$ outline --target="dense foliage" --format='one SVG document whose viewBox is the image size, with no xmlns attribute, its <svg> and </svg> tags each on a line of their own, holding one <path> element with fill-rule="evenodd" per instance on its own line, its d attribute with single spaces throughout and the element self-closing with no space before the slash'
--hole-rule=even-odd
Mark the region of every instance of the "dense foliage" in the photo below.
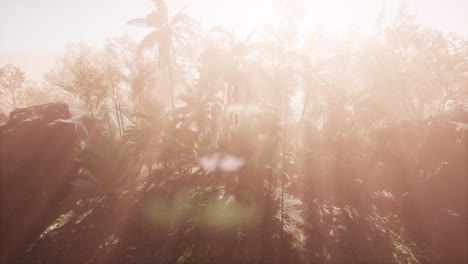
<svg viewBox="0 0 468 264">
<path fill-rule="evenodd" d="M 468 88 L 468 42 L 460 36 L 438 32 L 417 24 L 414 16 L 401 9 L 393 24 L 375 36 L 350 34 L 338 39 L 311 33 L 302 44 L 294 33 L 294 18 L 275 27 L 254 30 L 242 39 L 229 30 L 217 27 L 209 32 L 202 32 L 194 19 L 181 10 L 171 17 L 163 1 L 155 0 L 156 9 L 145 18 L 129 21 L 150 26 L 154 30 L 138 44 L 126 37 L 110 39 L 103 49 L 97 50 L 83 43 L 71 44 L 47 76 L 40 102 L 66 100 L 75 112 L 86 116 L 74 120 L 85 131 L 77 145 L 77 170 L 71 184 L 75 190 L 53 214 L 58 217 L 17 257 L 24 262 L 79 263 L 380 263 L 421 263 L 451 260 L 463 261 L 467 258 L 454 251 L 451 259 L 441 242 L 448 231 L 440 226 L 455 226 L 466 220 L 466 187 L 466 163 Z M 28 102 L 18 102 L 15 94 L 24 78 L 20 70 L 8 66 L 0 71 L 2 90 L 10 93 L 8 111 Z M 453 143 L 451 150 L 435 146 L 440 141 Z M 466 244 L 466 237 L 456 240 L 460 247 Z M 426 230 L 435 230 L 431 237 Z"/>
</svg>

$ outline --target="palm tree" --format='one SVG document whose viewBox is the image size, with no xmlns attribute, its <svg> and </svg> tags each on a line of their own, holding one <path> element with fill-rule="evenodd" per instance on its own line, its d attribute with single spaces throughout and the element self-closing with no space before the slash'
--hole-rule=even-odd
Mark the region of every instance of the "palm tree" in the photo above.
<svg viewBox="0 0 468 264">
<path fill-rule="evenodd" d="M 223 105 L 222 99 L 211 93 L 203 93 L 198 90 L 196 90 L 191 93 L 182 95 L 178 98 L 185 104 L 174 111 L 176 123 L 183 127 L 196 131 L 198 133 L 206 133 L 207 129 L 213 132 L 217 129 L 217 113 L 224 108 Z"/>
<path fill-rule="evenodd" d="M 225 103 L 227 107 L 232 103 L 239 104 L 239 98 L 242 93 L 247 97 L 248 89 L 248 79 L 255 69 L 251 62 L 247 60 L 247 56 L 253 51 L 253 46 L 249 42 L 256 29 L 252 30 L 244 40 L 238 39 L 233 31 L 229 31 L 221 27 L 214 27 L 210 32 L 215 41 L 213 47 L 209 47 L 200 54 L 199 61 L 201 66 L 200 70 L 202 82 L 205 82 L 205 85 L 213 89 L 225 89 Z M 246 91 L 241 91 L 242 88 Z"/>
<path fill-rule="evenodd" d="M 157 8 L 144 18 L 137 18 L 129 21 L 128 24 L 138 24 L 153 28 L 154 30 L 144 37 L 140 44 L 140 48 L 146 48 L 155 46 L 157 43 L 158 51 L 158 59 L 160 67 L 164 67 L 168 71 L 169 81 L 169 89 L 171 101 L 171 107 L 174 111 L 174 96 L 172 74 L 172 64 L 171 62 L 174 57 L 174 42 L 182 43 L 185 34 L 191 34 L 187 27 L 189 19 L 188 15 L 184 12 L 185 8 L 182 9 L 177 13 L 173 17 L 169 18 L 167 6 L 163 0 L 152 0 Z"/>
</svg>

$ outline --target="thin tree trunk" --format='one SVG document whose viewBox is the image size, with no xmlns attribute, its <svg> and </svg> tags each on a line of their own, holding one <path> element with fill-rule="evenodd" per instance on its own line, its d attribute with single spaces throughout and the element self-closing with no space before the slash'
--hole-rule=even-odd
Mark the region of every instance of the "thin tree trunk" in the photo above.
<svg viewBox="0 0 468 264">
<path fill-rule="evenodd" d="M 110 119 L 110 112 L 108 108 L 107 103 L 108 102 L 104 101 L 106 112 L 106 116 L 109 132 L 110 135 L 113 140 L 115 139 L 115 136 Z"/>
<path fill-rule="evenodd" d="M 115 89 L 113 84 L 110 85 L 112 85 L 113 95 L 114 106 L 116 111 L 117 123 L 118 123 L 119 133 L 121 137 L 122 139 L 123 137 L 123 126 L 121 117 L 120 108 L 118 102 L 117 102 L 118 100 Z"/>
<path fill-rule="evenodd" d="M 173 111 L 175 109 L 174 96 L 173 82 L 172 77 L 172 66 L 170 58 L 169 61 L 168 67 L 169 81 L 170 94 L 171 100 L 171 110 Z M 169 53 L 169 57 L 171 57 L 170 55 Z"/>
<path fill-rule="evenodd" d="M 117 89 L 115 85 L 115 84 L 110 67 L 110 63 L 107 53 L 106 55 L 106 60 L 108 69 L 109 77 L 111 83 L 111 87 L 113 94 L 113 96 L 114 106 L 116 110 L 117 120 L 119 128 L 119 133 L 122 139 L 124 135 L 123 121 L 120 104 L 120 102 Z"/>
<path fill-rule="evenodd" d="M 439 115 L 442 110 L 443 112 L 443 108 L 444 109 L 449 97 L 451 96 L 451 93 L 450 92 L 446 92 L 446 94 L 440 103 L 437 110 L 436 115 Z"/>
<path fill-rule="evenodd" d="M 16 95 L 14 91 L 14 90 L 11 91 L 12 95 L 12 105 L 13 109 L 11 110 L 15 110 L 16 108 L 17 103 L 16 100 Z"/>
<path fill-rule="evenodd" d="M 118 88 L 115 88 L 115 98 L 117 109 L 116 109 L 118 113 L 118 117 L 120 124 L 121 135 L 123 139 L 123 137 L 125 133 L 125 129 L 124 125 L 122 112 L 121 107 L 120 99 L 119 90 Z"/>
<path fill-rule="evenodd" d="M 284 261 L 284 196 L 286 168 L 285 169 L 286 164 L 286 160 L 285 153 L 286 153 L 287 129 L 286 125 L 287 121 L 287 96 L 283 96 L 283 132 L 282 161 L 282 165 L 281 188 L 281 213 L 280 218 L 281 223 L 280 244 L 280 259 L 283 264 Z"/>
<path fill-rule="evenodd" d="M 302 125 L 303 121 L 307 108 L 308 104 L 309 104 L 310 92 L 310 88 L 308 87 L 304 96 L 304 103 L 300 118 L 298 122 L 297 129 L 298 131 L 301 125 Z"/>
</svg>

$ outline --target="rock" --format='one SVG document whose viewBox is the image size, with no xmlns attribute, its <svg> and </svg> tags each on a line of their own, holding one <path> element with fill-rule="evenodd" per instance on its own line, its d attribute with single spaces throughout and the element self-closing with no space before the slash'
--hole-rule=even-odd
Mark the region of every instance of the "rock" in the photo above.
<svg viewBox="0 0 468 264">
<path fill-rule="evenodd" d="M 23 248 L 44 226 L 44 219 L 66 195 L 70 182 L 76 171 L 76 159 L 78 147 L 78 140 L 74 123 L 70 119 L 70 113 L 68 107 L 65 103 L 50 103 L 16 110 L 11 113 L 8 122 L 0 127 L 0 144 L 1 178 L 2 212 L 1 216 L 2 224 L 9 227 L 1 235 L 8 243 L 7 247 L 2 248 L 2 256 L 18 254 Z"/>
<path fill-rule="evenodd" d="M 4 125 L 0 127 L 1 139 L 1 145 L 0 156 L 3 166 L 2 181 L 8 192 L 15 192 L 14 186 L 22 188 L 28 185 L 35 189 L 41 188 L 52 189 L 52 185 L 48 187 L 44 185 L 56 184 L 48 181 L 55 180 L 66 174 L 71 165 L 72 157 L 76 150 L 77 136 L 75 130 L 75 125 L 69 120 L 70 116 L 67 105 L 63 103 L 52 103 L 13 111 L 10 115 L 10 121 Z M 44 190 L 49 192 L 52 190 Z"/>
<path fill-rule="evenodd" d="M 23 124 L 26 122 L 35 122 L 48 123 L 60 119 L 70 119 L 70 114 L 69 109 L 67 104 L 63 103 L 50 103 L 26 108 L 19 108 L 10 113 L 9 125 L 16 125 Z"/>
</svg>

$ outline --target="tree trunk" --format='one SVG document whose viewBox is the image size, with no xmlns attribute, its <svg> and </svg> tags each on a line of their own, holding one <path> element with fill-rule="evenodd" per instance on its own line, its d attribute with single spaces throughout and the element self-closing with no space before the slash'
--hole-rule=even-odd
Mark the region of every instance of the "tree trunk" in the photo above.
<svg viewBox="0 0 468 264">
<path fill-rule="evenodd" d="M 172 77 L 172 67 L 169 59 L 168 71 L 169 77 L 169 87 L 170 91 L 171 107 L 172 112 L 175 109 L 174 96 L 173 82 Z"/>
<path fill-rule="evenodd" d="M 12 110 L 15 110 L 17 106 L 16 98 L 16 94 L 15 94 L 14 90 L 11 91 L 12 95 Z"/>
<path fill-rule="evenodd" d="M 115 134 L 113 129 L 112 126 L 110 119 L 110 112 L 107 105 L 107 101 L 104 101 L 106 112 L 106 120 L 108 125 L 109 133 L 110 137 L 111 135 L 112 140 L 116 139 L 115 138 Z"/>
<path fill-rule="evenodd" d="M 280 219 L 281 223 L 280 244 L 280 261 L 282 264 L 285 260 L 284 255 L 285 252 L 284 247 L 284 200 L 285 178 L 286 173 L 285 169 L 286 165 L 286 159 L 285 155 L 286 151 L 287 133 L 287 125 L 286 127 L 287 119 L 287 106 L 288 108 L 287 101 L 288 96 L 283 96 L 283 133 L 282 160 L 281 191 L 281 212 Z"/>
</svg>

